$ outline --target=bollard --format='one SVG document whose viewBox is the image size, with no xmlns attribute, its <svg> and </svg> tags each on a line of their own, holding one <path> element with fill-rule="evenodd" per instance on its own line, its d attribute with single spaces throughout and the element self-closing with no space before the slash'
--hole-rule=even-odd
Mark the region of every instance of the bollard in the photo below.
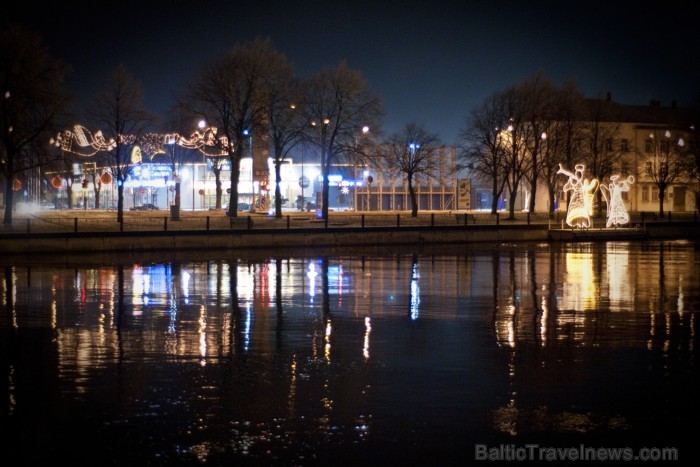
<svg viewBox="0 0 700 467">
<path fill-rule="evenodd" d="M 123 219 L 119 221 L 120 225 L 120 232 L 123 232 L 124 228 L 124 223 Z"/>
<path fill-rule="evenodd" d="M 210 216 L 206 216 L 206 230 L 209 231 L 210 229 Z"/>
<path fill-rule="evenodd" d="M 396 226 L 397 228 L 400 227 L 400 214 L 397 214 L 396 217 Z"/>
<path fill-rule="evenodd" d="M 252 229 L 252 218 L 249 216 L 247 216 L 247 229 L 250 230 Z"/>
<path fill-rule="evenodd" d="M 164 231 L 167 231 L 167 224 L 168 218 L 166 217 L 164 217 Z"/>
<path fill-rule="evenodd" d="M 527 225 L 530 225 L 530 213 L 528 210 L 527 215 Z"/>
<path fill-rule="evenodd" d="M 324 228 L 327 229 L 328 227 L 328 219 L 329 215 L 327 214 L 324 219 Z"/>
<path fill-rule="evenodd" d="M 496 225 L 500 225 L 500 215 L 497 211 L 496 216 Z"/>
<path fill-rule="evenodd" d="M 30 229 L 31 219 L 27 218 L 26 221 L 26 231 L 28 235 L 30 233 Z"/>
<path fill-rule="evenodd" d="M 361 217 L 361 228 L 364 228 L 365 226 L 365 214 L 362 214 Z"/>
<path fill-rule="evenodd" d="M 287 230 L 291 229 L 290 228 L 290 215 L 287 215 L 286 218 Z"/>
<path fill-rule="evenodd" d="M 74 218 L 74 232 L 78 233 L 78 218 L 76 218 L 78 217 Z"/>
<path fill-rule="evenodd" d="M 431 213 L 431 227 L 434 227 L 434 215 L 435 217 L 434 213 Z"/>
</svg>

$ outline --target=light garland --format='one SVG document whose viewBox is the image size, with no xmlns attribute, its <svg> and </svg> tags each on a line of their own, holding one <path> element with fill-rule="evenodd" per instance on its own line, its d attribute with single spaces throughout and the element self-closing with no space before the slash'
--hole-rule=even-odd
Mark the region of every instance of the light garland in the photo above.
<svg viewBox="0 0 700 467">
<path fill-rule="evenodd" d="M 209 127 L 202 132 L 196 131 L 187 138 L 176 133 L 161 134 L 157 133 L 148 133 L 137 138 L 135 135 L 119 135 L 120 144 L 132 145 L 139 141 L 140 150 L 147 154 L 151 154 L 151 159 L 156 155 L 164 152 L 162 147 L 175 144 L 188 149 L 195 149 L 210 157 L 220 157 L 228 154 L 227 150 L 229 143 L 228 138 L 224 136 L 217 136 L 217 128 Z M 64 151 L 84 157 L 90 157 L 100 152 L 108 152 L 116 148 L 117 144 L 114 138 L 106 140 L 99 129 L 94 135 L 82 125 L 75 125 L 72 129 L 61 132 L 49 142 Z"/>
<path fill-rule="evenodd" d="M 81 125 L 76 125 L 70 130 L 66 130 L 58 134 L 55 139 L 51 139 L 50 143 L 60 148 L 61 150 L 85 157 L 89 157 L 94 155 L 98 152 L 106 152 L 110 151 L 116 147 L 116 143 L 113 138 L 107 141 L 99 130 L 94 134 Z"/>
</svg>

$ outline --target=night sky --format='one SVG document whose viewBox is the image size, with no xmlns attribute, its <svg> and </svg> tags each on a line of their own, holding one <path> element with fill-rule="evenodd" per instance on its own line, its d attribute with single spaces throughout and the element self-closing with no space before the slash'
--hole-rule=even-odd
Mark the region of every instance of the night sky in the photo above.
<svg viewBox="0 0 700 467">
<path fill-rule="evenodd" d="M 639 2 L 588 1 L 584 2 L 446 1 L 347 2 L 241 1 L 99 2 L 44 5 L 34 0 L 25 0 L 6 6 L 1 23 L 16 22 L 41 35 L 52 56 L 62 59 L 73 67 L 67 83 L 82 104 L 89 102 L 102 87 L 106 77 L 120 61 L 144 85 L 146 106 L 155 113 L 164 114 L 172 103 L 172 96 L 207 59 L 239 42 L 270 36 L 275 47 L 295 63 L 298 76 L 305 77 L 345 59 L 351 67 L 362 71 L 372 88 L 383 96 L 386 114 L 384 132 L 397 131 L 410 121 L 425 125 L 429 131 L 437 133 L 446 144 L 454 144 L 469 112 L 491 94 L 528 78 L 541 69 L 557 85 L 573 78 L 587 97 L 601 96 L 610 91 L 617 102 L 643 105 L 654 99 L 666 104 L 689 105 L 700 92 L 700 3 L 696 1 L 664 1 L 648 7 Z"/>
</svg>

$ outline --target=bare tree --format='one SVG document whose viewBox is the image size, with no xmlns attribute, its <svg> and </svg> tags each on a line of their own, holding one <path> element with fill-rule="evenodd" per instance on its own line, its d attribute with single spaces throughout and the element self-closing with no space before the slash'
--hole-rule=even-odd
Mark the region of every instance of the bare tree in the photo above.
<svg viewBox="0 0 700 467">
<path fill-rule="evenodd" d="M 614 113 L 614 104 L 610 99 L 588 99 L 581 108 L 583 113 L 580 117 L 582 124 L 582 138 L 581 151 L 584 156 L 586 167 L 594 179 L 601 181 L 606 177 L 612 174 L 615 162 L 619 159 L 620 153 L 618 149 L 620 145 L 616 143 L 619 136 L 619 120 Z M 597 200 L 596 209 L 597 215 L 602 215 L 601 191 L 597 190 L 596 195 Z"/>
<path fill-rule="evenodd" d="M 504 172 L 506 166 L 504 162 L 506 148 L 505 141 L 501 136 L 501 132 L 505 130 L 501 128 L 503 111 L 501 107 L 503 101 L 498 94 L 494 94 L 486 99 L 479 108 L 473 109 L 464 127 L 460 132 L 460 149 L 458 167 L 459 171 L 467 169 L 475 173 L 477 178 L 491 185 L 491 213 L 496 215 L 498 208 L 498 200 L 504 190 L 506 179 Z"/>
<path fill-rule="evenodd" d="M 695 101 L 692 107 L 692 112 L 691 121 L 689 127 L 689 141 L 687 145 L 688 150 L 691 161 L 689 169 L 690 173 L 690 177 L 695 183 L 696 188 L 695 193 L 695 202 L 696 210 L 700 210 L 700 95 L 695 100 Z"/>
<path fill-rule="evenodd" d="M 308 124 L 303 111 L 304 96 L 302 85 L 294 78 L 293 66 L 284 55 L 278 53 L 275 60 L 269 62 L 270 68 L 263 78 L 263 87 L 265 114 L 268 125 L 269 137 L 275 173 L 274 189 L 275 197 L 275 217 L 282 218 L 282 198 L 280 184 L 282 180 L 281 169 L 291 150 L 303 140 L 304 131 Z"/>
<path fill-rule="evenodd" d="M 386 142 L 384 156 L 385 167 L 390 167 L 399 172 L 405 177 L 408 186 L 411 205 L 411 217 L 417 217 L 418 205 L 414 184 L 420 176 L 432 177 L 438 169 L 435 151 L 440 142 L 437 135 L 429 132 L 421 125 L 414 123 L 408 123 L 403 131 L 392 134 Z"/>
<path fill-rule="evenodd" d="M 685 143 L 681 137 L 672 134 L 671 130 L 654 130 L 649 135 L 647 141 L 650 151 L 645 153 L 643 157 L 646 175 L 650 178 L 652 182 L 658 188 L 659 208 L 659 216 L 664 218 L 664 204 L 666 189 L 680 176 L 685 174 L 689 168 L 688 159 L 686 155 Z"/>
<path fill-rule="evenodd" d="M 221 140 L 227 142 L 226 150 L 231 166 L 230 203 L 230 216 L 237 217 L 238 187 L 240 176 L 240 164 L 248 138 L 264 127 L 264 107 L 261 93 L 263 78 L 271 65 L 279 56 L 270 39 L 256 38 L 253 42 L 238 44 L 226 54 L 216 57 L 204 66 L 189 86 L 186 99 L 189 110 L 204 118 L 210 126 L 215 127 Z M 216 208 L 221 208 L 221 202 L 217 194 Z"/>
<path fill-rule="evenodd" d="M 509 219 L 515 219 L 515 208 L 517 195 L 522 179 L 529 170 L 531 163 L 527 149 L 528 141 L 531 141 L 533 130 L 527 119 L 528 105 L 527 93 L 523 91 L 522 87 L 514 86 L 507 90 L 502 96 L 504 100 L 502 107 L 506 113 L 503 116 L 507 131 L 500 134 L 506 139 L 507 146 L 504 171 L 506 178 L 506 185 L 508 192 Z"/>
<path fill-rule="evenodd" d="M 11 224 L 14 201 L 14 189 L 29 170 L 37 168 L 57 158 L 54 150 L 49 150 L 48 141 L 59 125 L 58 119 L 63 115 L 67 107 L 69 99 L 64 89 L 64 78 L 69 69 L 62 63 L 50 57 L 40 37 L 13 26 L 0 32 L 0 80 L 2 93 L 0 107 L 0 175 L 4 182 L 4 224 Z"/>
<path fill-rule="evenodd" d="M 553 114 L 553 102 L 555 87 L 553 83 L 545 78 L 543 72 L 539 72 L 520 86 L 523 98 L 527 101 L 525 119 L 530 129 L 526 134 L 528 138 L 525 142 L 529 160 L 528 170 L 523 173 L 530 186 L 530 193 L 527 207 L 529 212 L 534 212 L 538 185 L 541 179 L 541 173 L 546 170 L 545 165 L 548 162 L 545 157 L 545 144 L 547 136 L 547 131 L 552 122 Z"/>
<path fill-rule="evenodd" d="M 129 73 L 124 65 L 120 63 L 109 77 L 104 91 L 97 96 L 92 105 L 91 112 L 96 123 L 104 130 L 106 139 L 112 143 L 101 155 L 106 165 L 110 167 L 112 176 L 116 179 L 118 196 L 117 215 L 117 222 L 123 222 L 124 196 L 124 185 L 135 166 L 141 163 L 142 156 L 139 146 L 147 130 L 153 124 L 153 119 L 142 105 L 143 94 L 142 85 Z"/>
<path fill-rule="evenodd" d="M 165 121 L 167 131 L 162 134 L 154 135 L 157 139 L 153 144 L 155 150 L 150 160 L 165 162 L 169 166 L 174 187 L 174 193 L 172 205 L 176 207 L 174 216 L 179 215 L 181 204 L 181 179 L 184 166 L 199 159 L 199 153 L 197 149 L 201 146 L 195 143 L 202 140 L 202 136 L 195 128 L 194 122 L 190 115 L 185 113 L 180 105 L 176 105 L 169 111 Z M 217 192 L 221 191 L 220 180 L 217 186 Z M 187 144 L 194 139 L 195 144 Z M 166 190 L 169 188 L 166 179 Z"/>
<path fill-rule="evenodd" d="M 555 208 L 557 190 L 561 185 L 561 178 L 558 169 L 560 163 L 567 167 L 575 166 L 574 155 L 575 148 L 580 147 L 581 131 L 581 124 L 578 118 L 580 106 L 583 99 L 574 82 L 568 82 L 561 88 L 554 91 L 552 103 L 552 114 L 543 132 L 547 134 L 543 141 L 541 159 L 540 179 L 547 188 L 549 200 L 549 214 L 553 214 Z"/>
<path fill-rule="evenodd" d="M 323 219 L 328 219 L 329 183 L 328 177 L 333 164 L 353 156 L 349 149 L 354 147 L 357 136 L 363 127 L 378 128 L 378 123 L 383 113 L 381 99 L 371 91 L 365 79 L 359 71 L 348 68 L 347 64 L 343 61 L 333 68 L 326 68 L 310 78 L 306 104 L 306 115 L 311 125 L 307 134 L 306 139 L 319 150 L 323 183 L 322 192 L 323 198 L 322 213 Z"/>
</svg>

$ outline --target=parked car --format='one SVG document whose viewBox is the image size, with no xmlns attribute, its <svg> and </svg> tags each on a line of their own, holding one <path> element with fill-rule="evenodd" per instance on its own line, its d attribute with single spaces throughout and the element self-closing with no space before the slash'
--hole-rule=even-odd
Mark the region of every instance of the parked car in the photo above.
<svg viewBox="0 0 700 467">
<path fill-rule="evenodd" d="M 245 212 L 250 211 L 250 204 L 248 203 L 238 203 L 238 209 L 236 209 L 240 212 Z M 226 215 L 230 215 L 229 209 L 229 205 L 228 203 L 225 207 Z"/>
<path fill-rule="evenodd" d="M 159 207 L 155 205 L 150 203 L 148 203 L 138 206 L 132 207 L 131 210 L 137 211 L 158 210 L 159 210 Z"/>
</svg>

